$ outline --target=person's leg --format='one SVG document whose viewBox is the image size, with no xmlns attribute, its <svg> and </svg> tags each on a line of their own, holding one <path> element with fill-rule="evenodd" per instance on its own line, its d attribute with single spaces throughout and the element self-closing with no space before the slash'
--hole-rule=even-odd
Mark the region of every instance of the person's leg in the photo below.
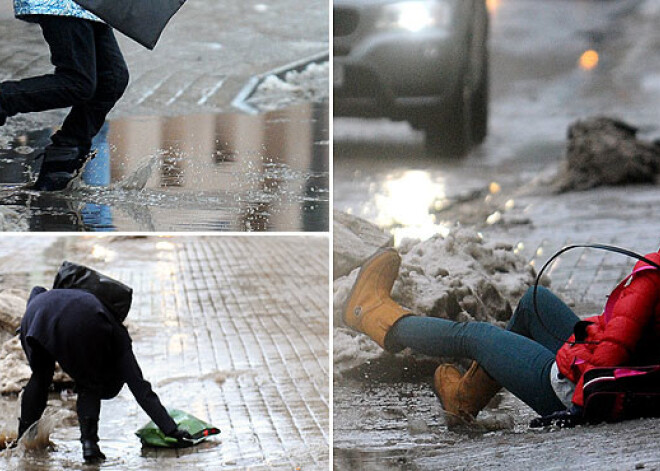
<svg viewBox="0 0 660 471">
<path fill-rule="evenodd" d="M 531 339 L 487 323 L 479 322 L 457 323 L 446 319 L 410 316 L 399 320 L 391 329 L 392 340 L 402 346 L 411 348 L 417 352 L 432 356 L 467 358 L 477 361 L 490 376 L 540 414 L 545 415 L 565 408 L 556 396 L 550 382 L 550 371 L 555 355 L 549 350 Z"/>
<path fill-rule="evenodd" d="M 101 461 L 106 458 L 99 448 L 98 443 L 99 439 L 98 434 L 98 424 L 100 413 L 101 401 L 100 396 L 92 391 L 85 389 L 78 390 L 77 409 L 77 413 L 79 421 L 81 436 L 80 440 L 82 444 L 84 461 Z"/>
<path fill-rule="evenodd" d="M 93 22 L 76 18 L 40 15 L 37 21 L 50 48 L 51 62 L 55 67 L 54 73 L 15 81 L 6 81 L 0 84 L 0 107 L 6 116 L 13 116 L 19 113 L 35 112 L 59 108 L 64 108 L 89 101 L 96 91 L 96 81 L 95 44 Z"/>
<path fill-rule="evenodd" d="M 59 131 L 51 138 L 56 145 L 74 145 L 89 150 L 93 138 L 99 131 L 103 125 L 107 115 L 123 94 L 128 84 L 129 76 L 128 69 L 112 29 L 105 24 L 99 23 L 93 25 L 96 63 L 96 71 L 97 83 L 95 92 L 91 99 L 82 103 L 74 105 Z"/>
<path fill-rule="evenodd" d="M 572 333 L 575 325 L 580 320 L 566 304 L 549 290 L 543 287 L 537 287 L 537 298 L 538 316 L 535 312 L 533 300 L 533 288 L 529 288 L 520 301 L 508 324 L 506 329 L 536 341 L 555 354 Z"/>
<path fill-rule="evenodd" d="M 55 361 L 49 353 L 40 345 L 33 341 L 31 344 L 32 354 L 31 352 L 30 366 L 32 370 L 32 375 L 24 390 L 21 403 L 21 416 L 19 420 L 19 437 L 35 422 L 40 419 L 46 407 L 48 396 L 48 390 L 52 381 L 55 367 Z"/>
</svg>

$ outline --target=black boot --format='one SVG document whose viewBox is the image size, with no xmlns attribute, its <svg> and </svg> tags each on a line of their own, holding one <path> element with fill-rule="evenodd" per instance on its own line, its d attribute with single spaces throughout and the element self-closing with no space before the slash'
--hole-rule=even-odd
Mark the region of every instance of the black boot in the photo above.
<svg viewBox="0 0 660 471">
<path fill-rule="evenodd" d="M 76 146 L 60 146 L 50 145 L 46 147 L 43 156 L 43 163 L 36 182 L 33 188 L 39 191 L 59 191 L 65 189 L 69 182 L 74 179 L 86 161 L 90 156 L 89 149 L 82 149 Z"/>
<path fill-rule="evenodd" d="M 98 437 L 98 419 L 90 417 L 79 418 L 81 434 L 81 439 L 84 460 L 88 462 L 98 462 L 107 459 L 101 451 L 98 445 L 99 438 Z"/>
</svg>

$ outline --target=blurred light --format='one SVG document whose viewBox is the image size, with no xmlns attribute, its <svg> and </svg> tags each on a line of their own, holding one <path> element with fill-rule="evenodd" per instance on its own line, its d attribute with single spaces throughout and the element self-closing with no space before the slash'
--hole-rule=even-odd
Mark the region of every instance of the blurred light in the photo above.
<svg viewBox="0 0 660 471">
<path fill-rule="evenodd" d="M 486 4 L 487 8 L 490 13 L 495 13 L 498 8 L 500 7 L 501 1 L 502 0 L 486 0 Z"/>
<path fill-rule="evenodd" d="M 398 20 L 398 26 L 413 32 L 419 31 L 425 28 L 432 26 L 434 22 L 428 11 L 423 5 L 414 4 L 409 8 L 402 10 Z"/>
<path fill-rule="evenodd" d="M 515 201 L 512 199 L 508 199 L 504 206 L 505 208 L 505 210 L 510 210 L 514 208 L 515 206 Z"/>
<path fill-rule="evenodd" d="M 166 250 L 170 251 L 175 249 L 175 245 L 173 243 L 165 241 L 161 241 L 156 244 L 156 249 L 161 250 Z"/>
<path fill-rule="evenodd" d="M 488 225 L 492 225 L 497 223 L 501 221 L 502 219 L 502 215 L 500 211 L 496 211 L 490 215 L 486 218 L 486 222 Z"/>
<path fill-rule="evenodd" d="M 436 234 L 447 235 L 450 229 L 445 225 L 437 223 L 434 215 L 429 212 L 438 200 L 442 200 L 446 198 L 445 186 L 444 182 L 433 181 L 427 171 L 410 170 L 395 178 L 390 177 L 383 185 L 380 193 L 374 195 L 376 210 L 375 223 L 382 227 L 395 227 L 391 230 L 397 244 L 403 237 L 426 239 Z"/>
<path fill-rule="evenodd" d="M 496 182 L 491 182 L 489 186 L 489 190 L 491 194 L 496 194 L 500 192 L 501 190 L 501 185 Z"/>
<path fill-rule="evenodd" d="M 447 3 L 438 1 L 407 1 L 403 2 L 390 4 L 383 6 L 381 17 L 376 24 L 377 29 L 396 30 L 404 29 L 411 32 L 415 32 L 434 27 L 448 27 L 451 19 L 451 8 Z"/>
<path fill-rule="evenodd" d="M 584 70 L 592 70 L 598 66 L 599 60 L 599 56 L 597 52 L 593 50 L 587 50 L 580 56 L 579 63 L 580 68 Z"/>
<path fill-rule="evenodd" d="M 116 257 L 116 252 L 109 249 L 100 245 L 94 245 L 92 249 L 92 254 L 91 254 L 94 259 L 106 261 L 106 262 L 114 260 Z"/>
</svg>

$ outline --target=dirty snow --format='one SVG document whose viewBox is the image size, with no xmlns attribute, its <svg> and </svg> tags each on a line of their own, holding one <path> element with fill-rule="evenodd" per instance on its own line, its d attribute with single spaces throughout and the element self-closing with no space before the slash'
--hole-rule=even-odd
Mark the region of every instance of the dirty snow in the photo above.
<svg viewBox="0 0 660 471">
<path fill-rule="evenodd" d="M 485 240 L 479 233 L 471 229 L 456 227 L 446 238 L 438 235 L 424 241 L 405 239 L 399 248 L 402 258 L 399 276 L 392 289 L 392 298 L 419 315 L 446 318 L 457 321 L 485 321 L 504 327 L 512 312 L 512 306 L 535 280 L 535 271 L 522 256 L 517 254 L 510 244 Z M 333 357 L 335 375 L 339 376 L 367 362 L 389 355 L 365 336 L 344 327 L 337 327 L 334 333 Z M 334 325 L 343 326 L 342 311 L 359 269 L 355 269 L 349 275 L 336 278 L 333 283 Z M 341 238 L 342 231 L 335 230 L 335 245 L 342 246 Z"/>
<path fill-rule="evenodd" d="M 260 84 L 253 95 L 246 101 L 260 111 L 272 111 L 303 102 L 322 102 L 327 100 L 329 95 L 329 65 L 327 61 L 322 63 L 311 63 L 301 71 L 290 71 L 285 73 L 283 77 L 272 75 L 267 76 Z"/>
<path fill-rule="evenodd" d="M 584 190 L 604 185 L 619 185 L 637 183 L 653 183 L 660 168 L 660 145 L 636 139 L 637 128 L 621 121 L 605 117 L 593 117 L 573 123 L 569 128 L 566 160 L 556 183 L 559 191 Z"/>
</svg>

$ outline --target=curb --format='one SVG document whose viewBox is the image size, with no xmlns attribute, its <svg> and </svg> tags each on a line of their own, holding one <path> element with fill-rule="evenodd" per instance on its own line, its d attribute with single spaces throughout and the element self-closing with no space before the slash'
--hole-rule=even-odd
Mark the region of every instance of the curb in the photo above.
<svg viewBox="0 0 660 471">
<path fill-rule="evenodd" d="M 302 71 L 309 65 L 313 63 L 323 62 L 329 60 L 329 52 L 321 52 L 303 59 L 296 61 L 280 67 L 252 77 L 248 81 L 231 102 L 231 106 L 249 114 L 258 114 L 259 110 L 254 107 L 247 102 L 264 80 L 269 76 L 274 75 L 281 79 L 290 71 Z"/>
</svg>

